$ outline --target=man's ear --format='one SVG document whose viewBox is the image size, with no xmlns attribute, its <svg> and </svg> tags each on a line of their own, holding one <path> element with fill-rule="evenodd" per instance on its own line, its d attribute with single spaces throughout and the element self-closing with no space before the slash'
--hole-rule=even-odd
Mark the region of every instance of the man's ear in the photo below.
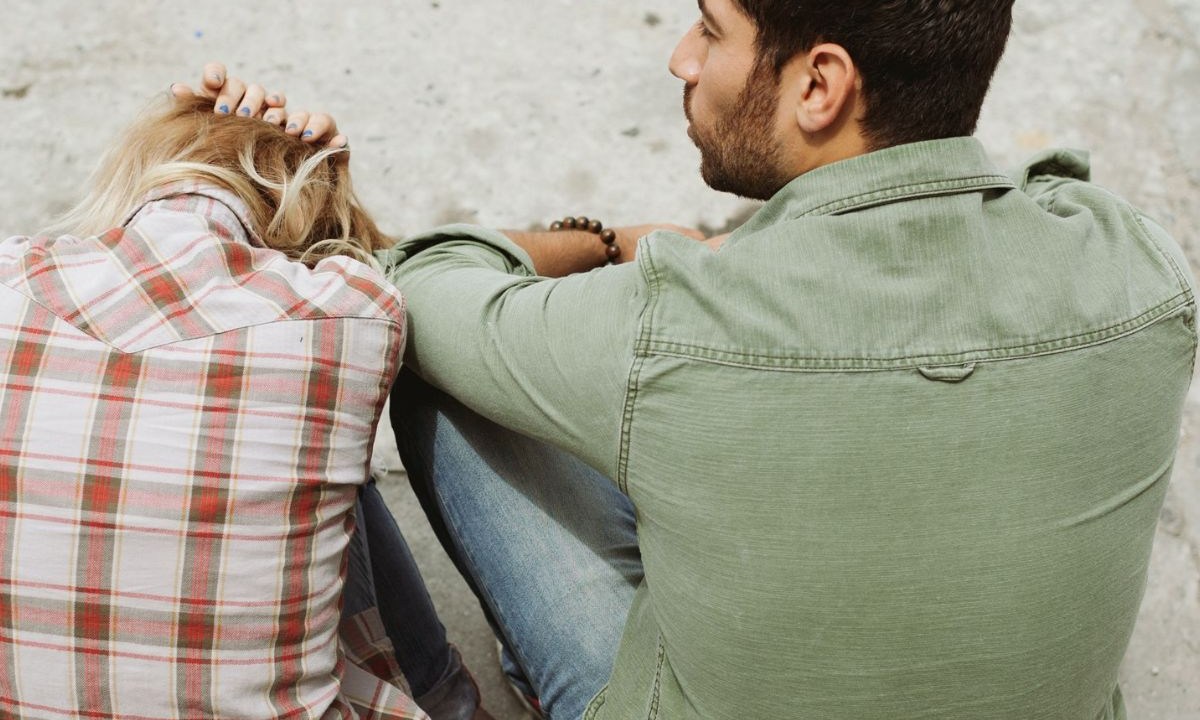
<svg viewBox="0 0 1200 720">
<path fill-rule="evenodd" d="M 825 43 L 816 46 L 807 52 L 794 57 L 785 71 L 798 86 L 795 108 L 796 120 L 801 130 L 808 134 L 819 133 L 837 124 L 844 111 L 855 102 L 860 84 L 858 70 L 848 52 L 840 45 Z"/>
</svg>

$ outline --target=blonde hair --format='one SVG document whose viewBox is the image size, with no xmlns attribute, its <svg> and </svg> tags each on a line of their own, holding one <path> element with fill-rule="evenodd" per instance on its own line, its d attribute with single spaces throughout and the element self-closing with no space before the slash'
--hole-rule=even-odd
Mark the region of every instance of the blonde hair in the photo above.
<svg viewBox="0 0 1200 720">
<path fill-rule="evenodd" d="M 246 203 L 254 229 L 268 247 L 284 252 L 290 258 L 310 265 L 331 255 L 346 255 L 377 267 L 372 252 L 392 245 L 361 206 L 352 189 L 348 165 L 337 157 L 347 150 L 324 147 L 287 135 L 282 128 L 256 119 L 213 114 L 211 100 L 201 98 L 171 99 L 166 109 L 153 109 L 128 129 L 101 161 L 91 180 L 88 195 L 45 234 L 97 235 L 122 224 L 153 189 L 179 181 L 209 182 L 229 190 Z"/>
</svg>

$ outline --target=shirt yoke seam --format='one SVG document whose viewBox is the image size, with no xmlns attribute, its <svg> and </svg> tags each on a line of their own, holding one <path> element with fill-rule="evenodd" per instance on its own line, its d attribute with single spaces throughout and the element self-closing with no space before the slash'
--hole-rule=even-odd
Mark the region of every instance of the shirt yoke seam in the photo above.
<svg viewBox="0 0 1200 720">
<path fill-rule="evenodd" d="M 809 357 L 732 351 L 695 344 L 660 339 L 647 341 L 644 346 L 644 355 L 686 358 L 722 365 L 784 371 L 807 372 L 815 371 L 838 372 L 857 371 L 870 372 L 913 369 L 930 365 L 956 365 L 972 362 L 997 362 L 1064 353 L 1114 341 L 1139 331 L 1169 317 L 1192 303 L 1191 292 L 1182 292 L 1134 318 L 1102 329 L 1042 342 L 1016 346 L 977 349 L 955 353 L 895 356 L 891 357 Z"/>
<path fill-rule="evenodd" d="M 310 317 L 306 318 L 283 317 L 261 322 L 248 323 L 241 326 L 216 330 L 212 332 L 177 338 L 166 342 L 157 343 L 143 347 L 139 346 L 136 350 L 127 350 L 112 344 L 106 340 L 84 331 L 61 317 L 55 309 L 2 281 L 0 285 L 26 301 L 41 308 L 56 319 L 95 341 L 119 353 L 130 355 L 147 352 L 173 345 L 216 337 L 230 333 L 241 332 L 254 328 L 283 323 L 337 321 L 355 321 L 378 322 L 394 327 L 403 341 L 407 335 L 406 324 L 390 318 L 366 315 L 342 314 Z"/>
</svg>

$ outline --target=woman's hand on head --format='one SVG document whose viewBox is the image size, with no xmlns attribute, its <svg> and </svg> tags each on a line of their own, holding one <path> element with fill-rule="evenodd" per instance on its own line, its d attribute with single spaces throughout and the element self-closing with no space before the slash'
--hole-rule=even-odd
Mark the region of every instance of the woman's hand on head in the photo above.
<svg viewBox="0 0 1200 720">
<path fill-rule="evenodd" d="M 209 63 L 204 67 L 200 83 L 195 91 L 187 84 L 177 83 L 170 88 L 176 97 L 200 96 L 213 100 L 215 114 L 235 114 L 242 117 L 256 118 L 279 125 L 286 114 L 286 97 L 280 92 L 267 92 L 263 86 L 255 84 L 248 85 L 239 78 L 228 76 L 225 65 L 219 63 Z"/>
<path fill-rule="evenodd" d="M 325 113 L 312 113 L 305 111 L 287 111 L 285 93 L 266 90 L 263 86 L 256 84 L 247 84 L 239 78 L 229 76 L 224 64 L 215 62 L 205 65 L 198 90 L 181 83 L 171 85 L 171 93 L 178 97 L 200 96 L 214 100 L 214 113 L 258 119 L 284 128 L 287 133 L 309 143 L 323 143 L 331 147 L 348 148 L 348 138 L 339 131 L 333 117 Z"/>
</svg>

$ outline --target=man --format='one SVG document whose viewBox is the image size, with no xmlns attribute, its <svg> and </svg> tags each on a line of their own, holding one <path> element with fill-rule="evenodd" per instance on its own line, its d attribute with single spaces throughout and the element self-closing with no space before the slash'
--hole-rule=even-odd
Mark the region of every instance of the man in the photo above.
<svg viewBox="0 0 1200 720">
<path fill-rule="evenodd" d="M 814 3 L 791 0 L 702 0 L 700 18 L 671 58 L 710 186 L 769 202 L 718 250 L 670 233 L 600 240 L 588 231 L 509 235 L 458 225 L 407 240 L 383 256 L 413 319 L 405 376 L 393 392 L 393 420 L 406 466 L 437 529 L 504 640 L 506 665 L 551 718 L 1120 718 L 1125 714 L 1116 677 L 1141 597 L 1156 518 L 1168 480 L 1196 347 L 1194 286 L 1179 248 L 1148 218 L 1088 182 L 1087 160 L 1074 152 L 1047 152 L 1010 177 L 996 170 L 970 135 L 1010 29 L 1011 0 Z M 612 256 L 627 263 L 583 274 Z"/>
<path fill-rule="evenodd" d="M 394 423 L 417 487 L 551 717 L 859 718 L 886 717 L 1106 718 L 1124 715 L 1116 675 L 1141 596 L 1155 520 L 1167 482 L 1195 348 L 1193 293 L 1182 254 L 1157 226 L 1086 181 L 1086 161 L 1074 154 L 1045 154 L 1012 179 L 996 171 L 970 136 L 1010 26 L 1010 2 L 815 3 L 709 0 L 672 59 L 671 70 L 685 82 L 691 135 L 702 152 L 704 177 L 713 188 L 770 200 L 719 252 L 663 233 L 642 241 L 634 263 L 558 280 L 541 279 L 545 238 L 520 237 L 528 256 L 496 234 L 456 227 L 412 239 L 395 251 L 391 277 L 408 297 L 413 326 L 409 367 L 463 405 L 408 381 L 394 395 Z M 565 235 L 555 248 L 577 248 L 578 271 L 601 262 L 595 239 Z M 496 434 L 475 414 L 571 453 L 599 473 L 522 438 Z M 609 679 L 602 659 L 624 618 L 630 607 Z M 576 703 L 608 682 L 585 710 Z"/>
</svg>

